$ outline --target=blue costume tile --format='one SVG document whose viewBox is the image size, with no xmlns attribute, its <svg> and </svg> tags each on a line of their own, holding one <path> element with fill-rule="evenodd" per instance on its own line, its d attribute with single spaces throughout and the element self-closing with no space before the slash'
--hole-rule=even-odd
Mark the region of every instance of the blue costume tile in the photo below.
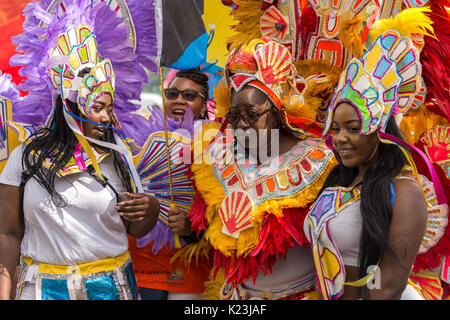
<svg viewBox="0 0 450 320">
<path fill-rule="evenodd" d="M 117 287 L 113 275 L 106 275 L 104 276 L 97 277 L 90 279 L 86 279 L 84 282 L 87 296 L 89 300 L 120 300 L 120 293 Z"/>
<path fill-rule="evenodd" d="M 67 280 L 49 279 L 41 279 L 41 290 L 42 288 L 41 299 L 44 300 L 70 300 L 70 297 L 67 285 Z"/>
</svg>

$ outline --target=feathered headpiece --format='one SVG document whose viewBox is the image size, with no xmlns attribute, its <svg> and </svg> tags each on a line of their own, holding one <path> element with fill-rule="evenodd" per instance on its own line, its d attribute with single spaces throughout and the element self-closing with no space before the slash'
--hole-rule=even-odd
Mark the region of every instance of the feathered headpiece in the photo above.
<svg viewBox="0 0 450 320">
<path fill-rule="evenodd" d="M 341 102 L 348 102 L 356 108 L 361 118 L 361 134 L 369 134 L 378 130 L 384 132 L 388 119 L 394 114 L 398 116 L 407 112 L 413 101 L 414 97 L 420 89 L 421 66 L 419 60 L 419 54 L 409 38 L 400 36 L 398 32 L 390 30 L 384 33 L 378 37 L 360 60 L 353 58 L 342 74 L 336 92 L 328 109 L 328 115 L 324 131 L 324 136 L 328 134 L 335 109 Z"/>
<path fill-rule="evenodd" d="M 246 85 L 254 87 L 264 93 L 273 104 L 279 110 L 290 129 L 295 131 L 300 129 L 291 125 L 297 120 L 286 112 L 288 107 L 299 103 L 304 103 L 304 93 L 308 87 L 307 80 L 297 74 L 293 59 L 289 50 L 285 46 L 266 38 L 253 40 L 247 45 L 238 50 L 235 50 L 229 55 L 226 66 L 226 79 L 230 88 L 238 92 Z"/>
<path fill-rule="evenodd" d="M 127 163 L 131 163 L 131 154 L 120 138 L 128 137 L 145 141 L 144 133 L 140 131 L 141 117 L 132 113 L 140 107 L 132 102 L 139 99 L 143 83 L 148 81 L 146 68 L 156 72 L 156 64 L 153 60 L 157 52 L 156 38 L 144 39 L 150 34 L 155 34 L 154 13 L 154 4 L 152 0 L 119 0 L 112 2 L 85 0 L 43 0 L 39 2 L 31 2 L 24 8 L 25 21 L 23 27 L 24 33 L 13 38 L 13 42 L 18 45 L 17 51 L 25 53 L 12 56 L 10 64 L 24 67 L 18 72 L 27 78 L 25 82 L 19 86 L 19 90 L 28 91 L 28 95 L 13 105 L 13 121 L 36 125 L 49 125 L 48 121 L 52 117 L 56 96 L 61 95 L 65 120 L 90 158 L 98 175 L 102 178 L 98 164 L 87 140 L 120 152 Z M 66 99 L 77 102 L 83 116 L 89 116 L 91 106 L 97 94 L 109 93 L 114 99 L 113 129 L 120 135 L 113 144 L 97 140 L 84 136 L 80 121 L 88 121 L 73 114 L 67 106 Z M 131 169 L 134 185 L 139 186 L 139 180 L 135 171 L 131 165 Z M 125 135 L 119 130 L 119 121 L 123 124 Z M 110 59 L 102 62 L 104 58 Z"/>
<path fill-rule="evenodd" d="M 24 32 L 20 35 L 13 37 L 18 52 L 25 52 L 12 57 L 10 65 L 21 66 L 20 74 L 28 79 L 19 85 L 19 89 L 28 92 L 27 96 L 14 105 L 13 120 L 24 123 L 45 124 L 52 110 L 56 96 L 61 94 L 75 102 L 79 86 L 84 76 L 77 73 L 87 67 L 91 68 L 105 58 L 110 60 L 116 75 L 115 102 L 115 111 L 127 137 L 144 140 L 139 131 L 139 125 L 132 113 L 140 107 L 132 101 L 139 101 L 143 83 L 149 81 L 145 68 L 157 72 L 157 65 L 153 58 L 157 53 L 156 37 L 151 37 L 155 32 L 155 23 L 150 17 L 154 16 L 153 0 L 123 0 L 110 2 L 86 0 L 42 0 L 38 2 L 31 2 L 24 8 L 25 21 L 23 26 Z M 70 85 L 75 93 L 70 93 L 70 88 L 64 85 Z M 61 93 L 60 87 L 61 83 L 64 87 Z"/>
<path fill-rule="evenodd" d="M 416 166 L 410 153 L 410 149 L 418 149 L 385 132 L 385 128 L 390 117 L 396 117 L 399 123 L 414 101 L 414 96 L 420 91 L 421 77 L 421 66 L 419 60 L 419 54 L 409 37 L 402 37 L 397 31 L 391 30 L 383 33 L 375 40 L 360 60 L 353 59 L 342 74 L 331 103 L 328 109 L 328 115 L 323 134 L 329 147 L 333 149 L 329 134 L 334 113 L 339 104 L 345 102 L 351 104 L 359 114 L 361 121 L 360 133 L 366 135 L 376 132 L 382 142 L 397 145 L 402 151 L 418 177 Z M 419 151 L 423 156 L 433 177 L 437 198 L 439 204 L 446 203 L 445 195 L 438 177 L 428 158 Z"/>
</svg>

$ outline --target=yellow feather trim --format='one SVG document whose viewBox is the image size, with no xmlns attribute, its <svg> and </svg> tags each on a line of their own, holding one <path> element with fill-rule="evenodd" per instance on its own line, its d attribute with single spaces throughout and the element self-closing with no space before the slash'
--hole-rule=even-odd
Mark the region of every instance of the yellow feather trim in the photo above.
<svg viewBox="0 0 450 320">
<path fill-rule="evenodd" d="M 182 248 L 175 254 L 174 254 L 170 260 L 170 263 L 172 263 L 178 259 L 183 262 L 189 267 L 192 262 L 193 257 L 197 266 L 200 258 L 209 259 L 210 244 L 202 238 L 201 240 L 195 243 L 187 245 Z"/>
<path fill-rule="evenodd" d="M 262 37 L 260 30 L 260 20 L 264 12 L 261 9 L 261 0 L 235 0 L 234 3 L 240 7 L 232 11 L 232 13 L 237 23 L 234 27 L 234 30 L 238 33 L 230 37 L 229 41 L 231 42 L 230 51 L 235 48 L 239 48 L 254 39 L 258 39 Z"/>
<path fill-rule="evenodd" d="M 298 74 L 307 80 L 308 89 L 306 91 L 304 95 L 304 102 L 300 101 L 295 101 L 295 103 L 289 103 L 288 101 L 284 101 L 284 107 L 287 113 L 293 117 L 310 119 L 312 121 L 325 122 L 327 111 L 326 105 L 327 106 L 337 85 L 339 81 L 339 77 L 342 71 L 341 69 L 334 66 L 325 61 L 316 59 L 309 60 L 300 60 L 295 62 L 295 64 Z M 323 78 L 317 78 L 318 73 L 327 76 Z"/>
<path fill-rule="evenodd" d="M 353 56 L 359 59 L 363 53 L 363 45 L 361 41 L 361 35 L 363 27 L 363 22 L 367 20 L 368 17 L 358 15 L 352 18 L 343 19 L 340 25 L 339 34 L 339 38 L 346 49 L 350 51 L 351 49 Z"/>
<path fill-rule="evenodd" d="M 230 93 L 229 89 L 226 84 L 226 82 L 224 78 L 222 78 L 219 82 L 214 91 L 214 96 L 216 104 L 216 109 L 215 113 L 216 117 L 220 118 L 225 116 L 230 110 Z"/>
<path fill-rule="evenodd" d="M 222 232 L 223 226 L 223 222 L 219 215 L 216 215 L 211 222 L 205 234 L 205 238 L 210 241 L 212 246 L 224 255 L 228 257 L 235 256 L 247 256 L 259 242 L 259 233 L 261 228 L 261 224 L 256 224 L 251 228 L 244 230 L 240 233 L 238 239 L 227 235 Z"/>
<path fill-rule="evenodd" d="M 215 279 L 214 278 L 214 268 L 212 268 L 212 269 L 209 276 L 209 280 L 205 282 L 205 290 L 203 294 L 203 298 L 206 300 L 220 300 L 220 292 L 225 282 L 225 276 L 223 271 L 221 268 L 218 272 Z"/>
<path fill-rule="evenodd" d="M 310 96 L 307 91 L 303 98 L 304 99 L 293 99 L 289 96 L 285 97 L 282 102 L 284 109 L 288 115 L 298 118 L 305 118 L 309 119 L 314 122 L 316 119 L 318 109 L 321 105 L 322 101 L 320 99 Z"/>
<path fill-rule="evenodd" d="M 194 181 L 199 192 L 202 196 L 207 206 L 205 217 L 208 223 L 208 227 L 204 235 L 205 239 L 211 242 L 214 248 L 221 251 L 226 256 L 247 254 L 250 252 L 245 248 L 254 247 L 259 239 L 259 229 L 258 227 L 245 230 L 241 233 L 239 239 L 228 236 L 222 233 L 223 224 L 219 215 L 218 210 L 225 196 L 224 188 L 216 178 L 212 166 L 205 163 L 200 164 L 193 164 L 191 168 L 194 175 Z"/>
<path fill-rule="evenodd" d="M 335 67 L 326 61 L 318 59 L 310 59 L 308 60 L 301 60 L 295 61 L 295 66 L 298 74 L 303 77 L 306 78 L 312 74 L 315 73 L 322 73 L 327 74 L 334 71 Z"/>
<path fill-rule="evenodd" d="M 434 31 L 432 25 L 433 23 L 427 14 L 431 13 L 431 8 L 427 7 L 413 8 L 409 8 L 398 13 L 396 17 L 379 20 L 374 23 L 370 33 L 371 39 L 375 40 L 379 36 L 384 32 L 388 30 L 395 30 L 399 32 L 401 36 L 407 36 L 409 37 L 413 34 L 419 34 L 429 36 L 435 38 Z"/>
</svg>

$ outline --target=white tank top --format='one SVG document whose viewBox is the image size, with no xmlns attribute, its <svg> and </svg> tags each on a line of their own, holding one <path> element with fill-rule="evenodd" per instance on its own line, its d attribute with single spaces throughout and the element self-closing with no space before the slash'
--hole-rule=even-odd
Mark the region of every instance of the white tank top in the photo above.
<svg viewBox="0 0 450 320">
<path fill-rule="evenodd" d="M 338 214 L 331 218 L 328 222 L 328 230 L 330 237 L 335 244 L 346 266 L 359 266 L 359 255 L 362 230 L 362 219 L 360 207 L 360 199 L 358 199 L 339 210 Z M 304 232 L 310 242 L 309 227 L 308 219 L 305 219 L 304 226 Z"/>
</svg>

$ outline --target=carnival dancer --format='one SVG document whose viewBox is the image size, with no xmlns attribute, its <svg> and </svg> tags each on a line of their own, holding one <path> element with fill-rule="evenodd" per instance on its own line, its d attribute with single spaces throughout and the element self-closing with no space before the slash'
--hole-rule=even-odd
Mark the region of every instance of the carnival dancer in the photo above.
<svg viewBox="0 0 450 320">
<path fill-rule="evenodd" d="M 30 91 L 24 99 L 16 99 L 13 107 L 14 119 L 39 128 L 12 152 L 0 177 L 1 219 L 0 263 L 2 270 L 0 292 L 2 300 L 9 298 L 14 273 L 20 256 L 20 267 L 15 299 L 94 299 L 136 299 L 138 295 L 133 267 L 128 249 L 127 233 L 137 237 L 144 235 L 155 226 L 160 203 L 152 195 L 141 193 L 138 176 L 131 160 L 131 150 L 120 131 L 119 119 L 127 115 L 134 105 L 127 100 L 135 98 L 135 94 L 123 94 L 135 86 L 138 95 L 144 79 L 141 77 L 143 69 L 128 37 L 129 29 L 122 18 L 103 2 L 93 3 L 89 0 L 64 1 L 64 10 L 47 1 L 29 3 L 25 10 L 24 34 L 17 37 L 18 50 L 27 50 L 26 54 L 13 57 L 12 62 L 21 66 L 28 79 L 21 88 Z M 102 60 L 101 48 L 114 46 L 124 49 L 113 51 L 109 59 Z M 120 74 L 129 67 L 134 64 L 136 74 L 119 79 Z M 22 134 L 30 127 L 11 122 Z"/>
<path fill-rule="evenodd" d="M 274 41 L 256 39 L 229 56 L 226 67 L 228 86 L 221 82 L 215 92 L 217 115 L 225 115 L 233 130 L 233 138 L 229 139 L 229 135 L 217 135 L 215 141 L 206 148 L 201 161 L 195 158 L 191 169 L 196 187 L 204 203 L 198 202 L 189 213 L 194 231 L 205 230 L 202 241 L 206 241 L 213 247 L 214 267 L 205 297 L 212 299 L 246 299 L 250 298 L 285 299 L 313 298 L 315 294 L 314 287 L 315 280 L 312 256 L 306 246 L 301 226 L 309 204 L 313 202 L 327 174 L 335 164 L 333 155 L 320 140 L 304 135 L 300 138 L 295 134 L 283 113 L 283 102 L 287 104 L 300 97 L 299 92 L 291 85 L 296 75 L 291 55 L 285 47 Z M 204 125 L 203 130 L 214 127 Z"/>
<path fill-rule="evenodd" d="M 319 196 L 309 212 L 304 224 L 304 231 L 310 241 L 316 267 L 319 291 L 324 299 L 423 299 L 407 282 L 426 230 L 428 219 L 426 200 L 416 168 L 395 120 L 399 121 L 409 108 L 420 88 L 421 78 L 421 68 L 418 52 L 408 37 L 401 36 L 397 31 L 389 30 L 378 36 L 360 60 L 353 59 L 342 74 L 329 108 L 324 134 L 330 147 L 334 151 L 339 162 L 328 177 Z M 445 202 L 445 196 L 442 192 L 440 180 L 433 180 L 440 205 Z"/>
<path fill-rule="evenodd" d="M 193 261 L 188 265 L 179 261 L 172 261 L 172 257 L 180 250 L 175 248 L 173 233 L 181 236 L 180 243 L 184 245 L 198 241 L 198 235 L 191 230 L 190 221 L 186 216 L 185 209 L 174 207 L 169 210 L 167 225 L 159 219 L 156 226 L 150 233 L 137 239 L 130 237 L 130 251 L 135 269 L 140 295 L 143 300 L 200 299 L 205 288 L 204 284 L 208 279 L 210 267 L 207 255 L 203 256 L 197 261 Z M 176 71 L 175 76 L 164 90 L 167 113 L 167 124 L 169 132 L 176 132 L 186 135 L 188 139 L 193 139 L 194 127 L 201 127 L 201 119 L 207 119 L 208 83 L 208 76 L 196 69 Z M 148 121 L 152 123 L 147 131 L 150 133 L 164 131 L 164 116 L 159 108 L 152 108 Z"/>
</svg>

